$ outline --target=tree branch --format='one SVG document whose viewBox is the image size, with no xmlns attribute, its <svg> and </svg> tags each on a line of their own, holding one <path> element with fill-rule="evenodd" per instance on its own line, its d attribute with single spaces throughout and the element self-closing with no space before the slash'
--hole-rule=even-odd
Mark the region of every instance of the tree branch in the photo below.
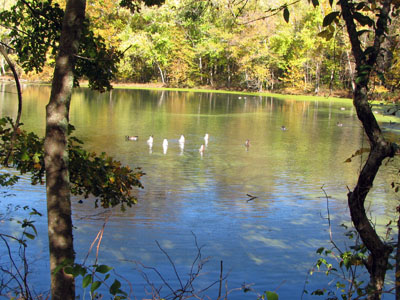
<svg viewBox="0 0 400 300">
<path fill-rule="evenodd" d="M 22 93 L 19 79 L 15 68 L 14 65 L 9 57 L 5 48 L 3 45 L 0 45 L 0 53 L 3 55 L 13 74 L 17 90 L 18 98 L 18 109 L 17 116 L 15 122 L 13 126 L 13 132 L 11 138 L 9 151 L 8 151 L 3 163 L 6 167 L 8 165 L 8 161 L 13 150 L 13 148 L 17 132 L 18 127 L 19 127 L 21 115 L 22 113 Z"/>
</svg>

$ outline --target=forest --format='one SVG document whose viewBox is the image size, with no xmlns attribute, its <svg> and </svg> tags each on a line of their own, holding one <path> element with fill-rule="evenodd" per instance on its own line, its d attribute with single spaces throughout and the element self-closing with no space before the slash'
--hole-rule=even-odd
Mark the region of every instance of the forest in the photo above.
<svg viewBox="0 0 400 300">
<path fill-rule="evenodd" d="M 284 10 L 285 4 L 274 1 L 196 1 L 187 0 L 179 1 L 168 0 L 157 5 L 146 6 L 143 2 L 139 11 L 134 13 L 128 8 L 122 8 L 117 1 L 106 0 L 98 1 L 92 0 L 87 3 L 87 12 L 93 32 L 112 53 L 107 53 L 119 62 L 109 69 L 115 82 L 159 84 L 165 87 L 205 87 L 219 89 L 257 91 L 279 91 L 283 93 L 302 93 L 326 95 L 335 92 L 340 96 L 350 96 L 354 86 L 355 66 L 348 37 L 343 20 L 337 20 L 324 27 L 323 19 L 333 11 L 328 0 L 321 1 L 319 6 L 314 7 L 305 0 L 294 1 Z M 399 34 L 399 18 L 394 18 L 389 25 L 385 46 L 386 52 L 380 58 L 381 73 L 375 73 L 371 90 L 376 96 L 392 100 L 398 99 L 394 93 L 399 87 L 400 59 Z M 46 63 L 39 73 L 31 72 L 23 75 L 25 79 L 50 81 L 54 64 L 54 54 L 50 49 L 45 56 Z M 366 45 L 371 43 L 372 36 L 368 30 L 368 23 L 360 18 L 362 43 Z M 7 43 L 10 30 L 6 25 L 0 29 L 3 42 Z M 35 31 L 35 24 L 21 24 L 20 32 Z M 13 1 L 3 0 L 3 9 L 11 6 Z M 2 73 L 6 72 L 5 59 L 1 57 Z M 33 50 L 25 49 L 25 55 L 33 54 Z M 95 53 L 84 53 L 89 57 Z M 285 19 L 284 12 L 291 18 Z M 23 67 L 18 71 L 23 74 Z"/>
</svg>

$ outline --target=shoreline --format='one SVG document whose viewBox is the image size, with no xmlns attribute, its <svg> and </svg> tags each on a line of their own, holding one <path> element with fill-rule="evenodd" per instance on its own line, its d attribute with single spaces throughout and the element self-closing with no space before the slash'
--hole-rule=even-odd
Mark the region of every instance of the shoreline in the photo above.
<svg viewBox="0 0 400 300">
<path fill-rule="evenodd" d="M 331 96 L 327 91 L 318 95 L 311 93 L 302 93 L 298 90 L 286 90 L 288 89 L 278 90 L 273 92 L 265 91 L 257 92 L 259 91 L 235 90 L 231 89 L 227 90 L 209 86 L 201 86 L 190 88 L 178 88 L 166 87 L 161 83 L 130 83 L 112 82 L 113 89 L 152 90 L 156 90 L 192 92 L 227 94 L 251 96 L 255 96 L 272 97 L 280 99 L 284 98 L 287 99 L 309 101 L 315 100 L 330 101 L 334 101 L 338 103 L 348 103 L 353 99 L 336 94 L 340 91 L 333 92 Z M 51 85 L 51 82 L 37 81 L 30 81 L 26 79 L 20 79 L 20 84 L 37 85 Z M 14 84 L 14 79 L 11 77 L 0 76 L 0 82 Z M 79 86 L 80 87 L 88 88 L 88 81 L 80 81 Z"/>
<path fill-rule="evenodd" d="M 336 95 L 327 95 L 329 96 L 322 95 L 308 94 L 306 93 L 302 94 L 284 93 L 286 91 L 284 90 L 273 92 L 264 91 L 258 92 L 242 90 L 231 90 L 219 89 L 214 87 L 206 86 L 201 86 L 190 88 L 178 88 L 166 87 L 161 84 L 163 83 L 151 83 L 147 84 L 133 83 L 115 83 L 115 81 L 112 85 L 114 89 L 128 89 L 137 90 L 141 89 L 148 90 L 154 90 L 158 91 L 161 90 L 182 92 L 207 93 L 230 94 L 236 95 L 255 96 L 259 96 L 290 99 L 297 100 L 309 101 L 314 100 L 319 100 L 330 101 L 335 100 L 335 102 L 348 103 L 352 101 L 352 98 L 340 97 Z M 88 82 L 81 82 L 80 85 L 82 87 L 88 87 Z"/>
<path fill-rule="evenodd" d="M 279 93 L 280 92 L 284 92 L 285 90 L 278 91 L 274 93 L 270 92 L 256 92 L 218 89 L 207 86 L 202 86 L 191 88 L 178 88 L 164 87 L 162 83 L 150 83 L 146 84 L 140 83 L 129 83 L 113 82 L 112 85 L 113 89 L 139 90 L 168 91 L 176 92 L 207 93 L 211 93 L 226 94 L 247 96 L 260 97 L 274 97 L 272 98 L 300 101 L 315 101 L 332 102 L 338 104 L 354 106 L 351 98 L 339 97 L 334 95 L 330 96 L 317 95 L 304 93 L 305 94 Z M 382 102 L 378 100 L 371 100 L 371 104 L 376 107 L 375 112 L 376 110 L 375 117 L 378 122 L 398 122 L 399 118 L 397 115 L 391 115 L 385 114 L 382 110 Z M 37 81 L 31 81 L 23 79 L 19 82 L 23 85 L 42 85 L 51 86 L 51 82 Z M 14 79 L 10 77 L 4 77 L 0 77 L 0 82 L 15 85 Z M 88 81 L 81 81 L 78 88 L 88 88 Z"/>
</svg>

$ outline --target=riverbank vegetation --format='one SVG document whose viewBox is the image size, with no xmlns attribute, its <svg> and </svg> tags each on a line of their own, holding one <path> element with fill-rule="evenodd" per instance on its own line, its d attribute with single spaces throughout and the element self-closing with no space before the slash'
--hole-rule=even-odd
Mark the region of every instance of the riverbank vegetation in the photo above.
<svg viewBox="0 0 400 300">
<path fill-rule="evenodd" d="M 350 49 L 350 42 L 342 19 L 323 28 L 324 17 L 332 11 L 328 0 L 322 1 L 319 6 L 313 7 L 303 0 L 289 6 L 290 18 L 287 23 L 282 13 L 284 5 L 274 5 L 266 1 L 166 1 L 160 5 L 146 6 L 142 3 L 140 11 L 134 14 L 127 8 L 122 8 L 119 3 L 111 0 L 98 1 L 90 0 L 87 6 L 87 13 L 91 21 L 90 27 L 94 34 L 101 36 L 100 40 L 110 52 L 102 59 L 120 59 L 116 66 L 110 61 L 107 66 L 115 81 L 121 83 L 137 83 L 167 87 L 204 87 L 212 89 L 220 89 L 246 91 L 264 91 L 294 94 L 336 95 L 342 97 L 350 97 L 354 88 L 355 70 L 355 62 Z M 386 53 L 380 60 L 383 75 L 373 74 L 371 92 L 375 98 L 398 100 L 396 90 L 399 86 L 399 62 L 400 52 L 397 40 L 400 28 L 398 19 L 393 19 L 389 26 L 389 34 L 385 44 Z M 30 72 L 23 74 L 23 61 L 20 61 L 19 74 L 29 80 L 51 81 L 54 64 L 53 44 L 42 59 L 46 61 L 39 73 Z M 7 43 L 10 31 L 9 27 L 2 27 L 2 40 Z M 19 28 L 20 32 L 36 30 L 33 23 L 24 25 L 32 28 Z M 35 55 L 34 49 L 26 48 L 23 55 Z M 367 34 L 363 34 L 363 44 L 369 43 L 371 37 Z M 80 54 L 92 60 L 95 53 L 88 52 Z M 7 73 L 7 67 L 2 60 L 2 74 Z M 4 1 L 6 7 L 11 5 L 12 1 Z M 10 39 L 10 46 L 14 47 L 18 46 Z"/>
</svg>

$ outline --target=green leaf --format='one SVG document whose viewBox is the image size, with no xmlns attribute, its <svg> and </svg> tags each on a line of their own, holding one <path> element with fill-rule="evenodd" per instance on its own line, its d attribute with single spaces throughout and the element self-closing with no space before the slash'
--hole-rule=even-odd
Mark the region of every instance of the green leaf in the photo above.
<svg viewBox="0 0 400 300">
<path fill-rule="evenodd" d="M 70 259 L 66 259 L 54 269 L 52 273 L 53 275 L 57 273 L 62 269 L 64 268 L 64 272 L 65 272 L 65 268 L 63 267 L 70 266 L 73 262 L 74 261 Z"/>
<path fill-rule="evenodd" d="M 74 277 L 80 276 L 78 275 L 84 276 L 87 272 L 86 268 L 85 268 L 79 264 L 76 264 L 74 268 L 75 273 L 76 271 L 76 276 Z"/>
<path fill-rule="evenodd" d="M 313 295 L 318 295 L 319 296 L 324 295 L 325 291 L 324 289 L 319 289 L 314 291 L 310 294 Z"/>
<path fill-rule="evenodd" d="M 31 215 L 37 215 L 41 216 L 43 215 L 34 208 L 32 208 L 32 211 L 28 214 Z"/>
<path fill-rule="evenodd" d="M 365 82 L 363 81 L 367 78 L 364 76 L 358 76 L 355 81 L 356 84 L 361 84 L 359 83 Z"/>
<path fill-rule="evenodd" d="M 358 12 L 354 12 L 353 15 L 355 20 L 357 20 L 362 26 L 366 26 L 367 24 L 370 28 L 371 27 L 374 25 L 374 21 L 370 18 L 369 17 Z"/>
<path fill-rule="evenodd" d="M 113 283 L 110 287 L 109 291 L 111 295 L 115 295 L 119 292 L 121 285 L 121 283 L 119 281 L 115 279 Z"/>
<path fill-rule="evenodd" d="M 21 160 L 24 161 L 28 161 L 29 159 L 29 154 L 28 156 L 27 152 L 24 152 L 21 157 Z"/>
<path fill-rule="evenodd" d="M 321 247 L 317 249 L 316 253 L 321 254 L 325 248 L 323 247 Z"/>
<path fill-rule="evenodd" d="M 283 15 L 284 19 L 288 24 L 289 21 L 290 13 L 287 7 L 285 7 L 283 11 Z"/>
<path fill-rule="evenodd" d="M 92 282 L 92 276 L 93 275 L 89 274 L 85 276 L 82 281 L 82 287 L 84 288 L 88 287 L 91 282 Z"/>
<path fill-rule="evenodd" d="M 320 32 L 317 34 L 317 36 L 326 38 L 326 36 L 331 32 L 328 30 L 324 30 Z"/>
<path fill-rule="evenodd" d="M 28 238 L 32 240 L 35 239 L 35 236 L 26 232 L 23 232 L 24 235 Z"/>
<path fill-rule="evenodd" d="M 74 270 L 72 266 L 66 266 L 65 268 L 64 266 L 64 271 L 67 275 L 68 274 L 72 275 L 74 272 Z"/>
<path fill-rule="evenodd" d="M 78 264 L 73 264 L 75 265 L 69 265 L 64 268 L 64 272 L 73 276 L 74 277 L 78 277 L 79 275 L 84 276 L 86 273 L 86 269 L 82 267 L 82 266 Z"/>
<path fill-rule="evenodd" d="M 53 275 L 58 273 L 63 267 L 62 263 L 61 265 L 59 265 L 54 269 L 52 273 Z"/>
<path fill-rule="evenodd" d="M 91 288 L 91 292 L 93 295 L 93 292 L 101 286 L 101 282 L 100 281 L 96 281 L 92 283 Z"/>
<path fill-rule="evenodd" d="M 278 300 L 279 298 L 277 293 L 269 291 L 267 291 L 265 292 L 267 300 Z"/>
<path fill-rule="evenodd" d="M 105 274 L 109 272 L 109 271 L 113 269 L 113 268 L 106 265 L 99 265 L 98 267 L 97 265 L 95 272 L 100 272 L 98 273 Z"/>
<path fill-rule="evenodd" d="M 325 27 L 330 25 L 340 14 L 340 12 L 339 11 L 336 11 L 332 12 L 325 16 L 323 22 L 323 26 Z"/>
</svg>

